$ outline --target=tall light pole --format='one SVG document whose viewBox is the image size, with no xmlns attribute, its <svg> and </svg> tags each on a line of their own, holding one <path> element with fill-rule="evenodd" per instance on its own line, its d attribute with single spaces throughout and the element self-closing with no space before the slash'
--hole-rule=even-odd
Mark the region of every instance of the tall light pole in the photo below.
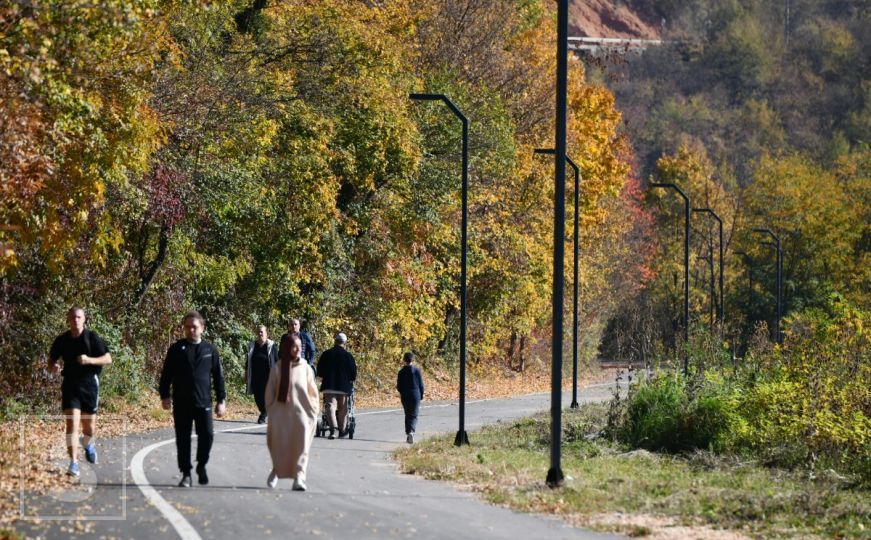
<svg viewBox="0 0 871 540">
<path fill-rule="evenodd" d="M 458 107 L 447 97 L 443 94 L 423 93 L 411 93 L 410 99 L 420 101 L 443 101 L 462 123 L 462 178 L 461 191 L 462 207 L 461 230 L 461 276 L 460 299 L 461 322 L 460 331 L 460 352 L 459 425 L 454 444 L 458 446 L 470 444 L 465 427 L 465 398 L 466 376 L 466 339 L 467 317 L 467 238 L 468 216 L 468 120 Z"/>
<path fill-rule="evenodd" d="M 704 213 L 708 213 L 718 222 L 719 234 L 719 296 L 720 300 L 717 312 L 717 316 L 718 320 L 721 325 L 724 323 L 724 256 L 723 233 L 723 222 L 719 216 L 710 208 L 695 208 L 692 212 Z"/>
<path fill-rule="evenodd" d="M 578 379 L 578 344 L 579 322 L 579 213 L 580 171 L 578 165 L 574 163 L 572 159 L 566 156 L 566 161 L 573 169 L 575 174 L 574 189 L 574 239 L 573 244 L 574 252 L 573 285 L 573 379 L 572 401 L 569 408 L 575 409 L 580 407 L 577 399 Z M 552 149 L 535 149 L 534 152 L 540 154 L 552 155 L 556 152 Z"/>
<path fill-rule="evenodd" d="M 564 256 L 565 226 L 565 197 L 567 129 L 568 13 L 568 0 L 558 0 L 557 19 L 556 97 L 555 150 L 555 191 L 552 313 L 552 340 L 551 437 L 551 461 L 545 482 L 551 488 L 563 485 L 564 477 L 561 467 L 561 381 L 562 377 Z"/>
<path fill-rule="evenodd" d="M 676 184 L 670 183 L 651 183 L 649 187 L 664 188 L 672 188 L 683 198 L 684 202 L 684 296 L 683 319 L 684 349 L 683 373 L 688 376 L 688 340 L 689 334 L 688 330 L 689 322 L 689 254 L 690 228 L 690 199 Z"/>
<path fill-rule="evenodd" d="M 783 311 L 782 290 L 782 247 L 780 237 L 768 228 L 754 228 L 753 232 L 759 234 L 768 234 L 774 241 L 772 245 L 776 250 L 776 308 L 775 331 L 775 341 L 782 344 L 782 337 L 780 329 Z"/>
</svg>

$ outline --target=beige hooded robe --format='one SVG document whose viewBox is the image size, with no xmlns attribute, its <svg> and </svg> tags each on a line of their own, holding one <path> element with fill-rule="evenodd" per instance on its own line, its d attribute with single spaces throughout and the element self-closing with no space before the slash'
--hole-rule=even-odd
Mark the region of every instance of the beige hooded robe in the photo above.
<svg viewBox="0 0 871 540">
<path fill-rule="evenodd" d="M 271 457 L 274 471 L 278 478 L 296 478 L 305 481 L 309 450 L 315 434 L 317 420 L 320 410 L 318 390 L 311 367 L 304 361 L 291 362 L 290 379 L 290 391 L 291 399 L 286 402 L 280 401 L 278 396 L 281 378 L 281 369 L 282 361 L 277 361 L 271 370 L 265 393 L 265 402 L 268 420 L 267 431 L 267 444 Z"/>
</svg>

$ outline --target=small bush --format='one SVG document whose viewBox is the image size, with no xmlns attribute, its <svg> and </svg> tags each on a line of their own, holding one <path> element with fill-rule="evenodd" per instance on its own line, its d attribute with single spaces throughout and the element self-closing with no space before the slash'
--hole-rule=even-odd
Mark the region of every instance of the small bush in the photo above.
<svg viewBox="0 0 871 540">
<path fill-rule="evenodd" d="M 736 368 L 716 356 L 716 346 L 698 347 L 691 351 L 690 364 L 709 366 L 697 370 L 689 380 L 678 374 L 662 374 L 638 385 L 624 402 L 615 396 L 609 416 L 614 424 L 609 427 L 619 441 L 632 447 L 658 451 L 678 452 L 700 449 L 750 456 L 766 464 L 790 468 L 807 467 L 816 470 L 831 468 L 850 473 L 862 484 L 871 483 L 871 357 L 869 353 L 871 314 L 850 305 L 837 296 L 826 311 L 815 309 L 794 315 L 787 320 L 785 345 L 781 346 L 754 348 Z M 695 355 L 705 356 L 697 364 Z"/>
<path fill-rule="evenodd" d="M 135 402 L 146 396 L 155 383 L 154 376 L 148 373 L 144 356 L 136 353 L 127 345 L 121 329 L 111 324 L 98 313 L 90 314 L 89 326 L 107 342 L 112 358 L 112 363 L 103 369 L 100 378 L 100 397 L 110 405 L 113 399 L 120 399 L 130 402 Z"/>
<path fill-rule="evenodd" d="M 642 448 L 655 451 L 678 452 L 711 448 L 729 429 L 733 421 L 734 413 L 728 397 L 718 385 L 708 384 L 697 389 L 692 388 L 685 377 L 678 373 L 659 376 L 640 384 L 629 399 L 624 424 L 618 433 L 618 440 L 634 448 Z"/>
<path fill-rule="evenodd" d="M 687 399 L 685 386 L 682 376 L 663 376 L 655 378 L 649 382 L 640 383 L 628 403 L 624 426 L 617 435 L 620 440 L 634 448 L 644 448 L 650 450 L 676 451 L 683 447 L 680 437 L 681 424 L 687 405 Z"/>
</svg>

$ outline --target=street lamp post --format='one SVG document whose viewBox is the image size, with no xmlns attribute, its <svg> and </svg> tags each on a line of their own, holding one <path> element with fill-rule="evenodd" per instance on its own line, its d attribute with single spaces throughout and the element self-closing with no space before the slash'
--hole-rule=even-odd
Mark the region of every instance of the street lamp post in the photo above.
<svg viewBox="0 0 871 540">
<path fill-rule="evenodd" d="M 670 183 L 651 183 L 649 187 L 666 188 L 672 188 L 683 198 L 684 202 L 684 290 L 683 324 L 684 342 L 684 358 L 683 369 L 684 375 L 688 375 L 688 349 L 687 351 L 689 332 L 688 333 L 689 319 L 689 252 L 690 230 L 690 201 L 688 197 L 676 184 Z"/>
<path fill-rule="evenodd" d="M 563 310 L 565 219 L 565 197 L 567 130 L 568 17 L 568 8 L 569 0 L 557 0 L 557 32 L 555 138 L 554 245 L 553 262 L 552 325 L 552 358 L 550 467 L 546 477 L 546 484 L 553 488 L 563 486 L 564 476 L 561 466 L 561 388 L 563 356 Z"/>
<path fill-rule="evenodd" d="M 573 373 L 572 401 L 570 407 L 573 409 L 580 408 L 577 397 L 578 383 L 578 363 L 579 303 L 579 205 L 580 179 L 580 170 L 578 166 L 570 157 L 566 156 L 566 161 L 573 169 L 575 174 L 574 189 L 574 239 L 573 244 L 574 252 L 573 285 Z M 551 155 L 555 154 L 554 149 L 535 149 L 534 153 L 541 154 Z"/>
<path fill-rule="evenodd" d="M 461 322 L 460 331 L 460 353 L 459 426 L 454 443 L 457 447 L 469 443 L 468 435 L 465 429 L 465 398 L 466 376 L 466 339 L 467 317 L 467 238 L 468 216 L 468 121 L 464 114 L 454 104 L 450 99 L 443 94 L 423 93 L 411 93 L 410 99 L 420 101 L 443 101 L 462 123 L 462 173 L 461 196 L 462 204 L 461 231 L 461 276 L 460 299 Z"/>
<path fill-rule="evenodd" d="M 718 222 L 719 234 L 719 296 L 720 300 L 717 312 L 719 324 L 723 326 L 724 320 L 724 256 L 723 233 L 723 222 L 719 216 L 714 211 L 709 208 L 695 208 L 692 212 L 704 213 L 708 213 Z"/>
<path fill-rule="evenodd" d="M 772 245 L 776 250 L 776 308 L 775 331 L 775 341 L 782 344 L 782 336 L 780 330 L 782 314 L 783 314 L 782 287 L 782 247 L 780 237 L 768 228 L 757 228 L 752 231 L 758 234 L 768 234 L 774 241 Z"/>
</svg>

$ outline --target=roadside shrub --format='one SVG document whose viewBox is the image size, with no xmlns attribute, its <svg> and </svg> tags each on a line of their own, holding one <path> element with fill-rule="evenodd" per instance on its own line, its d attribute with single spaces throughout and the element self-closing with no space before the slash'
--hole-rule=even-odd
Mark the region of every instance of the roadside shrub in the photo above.
<svg viewBox="0 0 871 540">
<path fill-rule="evenodd" d="M 110 323 L 98 313 L 90 313 L 89 318 L 89 327 L 105 340 L 109 348 L 113 363 L 103 368 L 100 378 L 100 392 L 101 400 L 111 408 L 111 402 L 115 399 L 122 399 L 129 402 L 135 402 L 148 395 L 149 389 L 155 385 L 155 377 L 147 371 L 144 355 L 136 353 L 126 342 L 121 329 Z"/>
<path fill-rule="evenodd" d="M 678 452 L 714 448 L 735 420 L 734 404 L 729 395 L 729 388 L 720 381 L 706 381 L 701 384 L 695 379 L 689 381 L 680 373 L 660 374 L 648 382 L 641 382 L 629 398 L 623 426 L 618 430 L 618 440 L 632 447 L 656 451 Z"/>
<path fill-rule="evenodd" d="M 833 468 L 852 473 L 862 483 L 871 483 L 871 359 L 869 355 L 871 314 L 847 303 L 841 297 L 833 296 L 827 310 L 813 309 L 794 315 L 786 320 L 786 338 L 783 346 L 753 348 L 736 368 L 728 362 L 716 362 L 711 348 L 697 348 L 691 352 L 704 355 L 709 367 L 698 371 L 688 380 L 678 373 L 660 374 L 648 382 L 640 383 L 621 406 L 621 414 L 610 414 L 619 424 L 611 429 L 618 440 L 634 448 L 673 452 L 702 449 L 746 455 L 770 465 L 819 469 Z"/>
<path fill-rule="evenodd" d="M 232 319 L 222 320 L 216 317 L 212 330 L 206 338 L 216 347 L 220 356 L 224 374 L 226 390 L 229 398 L 236 400 L 245 396 L 245 371 L 247 359 L 246 354 L 248 344 L 254 337 L 252 326 Z M 280 336 L 271 336 L 271 339 L 278 339 Z"/>
<path fill-rule="evenodd" d="M 868 465 L 871 460 L 871 359 L 869 345 L 871 314 L 847 303 L 835 294 L 826 310 L 813 309 L 794 315 L 787 320 L 784 346 L 757 357 L 756 380 L 746 388 L 738 406 L 745 421 L 741 431 L 731 434 L 728 447 L 736 451 L 750 451 L 771 463 L 788 467 L 803 466 L 836 467 L 854 472 L 866 481 L 870 479 Z"/>
<path fill-rule="evenodd" d="M 680 433 L 683 416 L 687 407 L 686 387 L 684 377 L 677 375 L 667 375 L 654 378 L 649 382 L 641 382 L 628 401 L 624 425 L 617 435 L 620 440 L 634 448 L 642 448 L 653 450 L 675 451 L 681 449 Z"/>
</svg>

